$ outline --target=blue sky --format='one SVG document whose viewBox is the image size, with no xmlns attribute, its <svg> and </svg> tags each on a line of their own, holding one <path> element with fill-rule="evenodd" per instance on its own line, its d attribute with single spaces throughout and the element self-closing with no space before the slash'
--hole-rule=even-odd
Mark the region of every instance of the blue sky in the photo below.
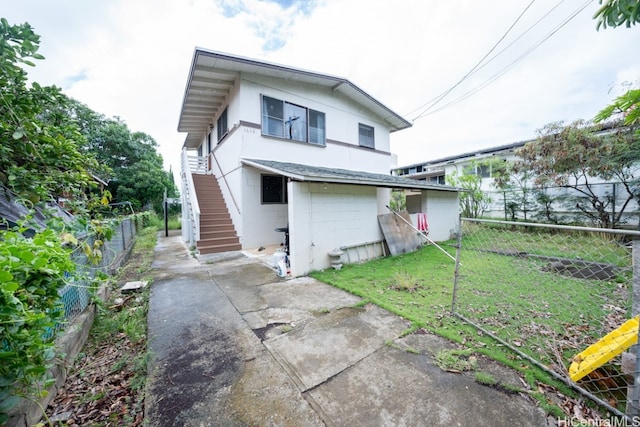
<svg viewBox="0 0 640 427">
<path fill-rule="evenodd" d="M 487 3 L 474 0 L 310 0 L 109 0 L 0 0 L 0 14 L 13 23 L 29 22 L 41 36 L 41 52 L 47 59 L 28 71 L 33 79 L 42 84 L 55 84 L 96 111 L 124 119 L 132 130 L 148 133 L 159 142 L 166 165 L 178 169 L 177 159 L 185 136 L 176 132 L 178 116 L 191 59 L 196 46 L 321 72 L 347 78 L 414 124 L 413 128 L 392 134 L 392 149 L 401 165 L 429 160 L 463 152 L 534 138 L 536 130 L 550 122 L 588 119 L 620 93 L 623 81 L 640 82 L 640 27 L 596 30 L 592 16 L 599 6 L 597 1 L 559 0 L 536 0 L 490 56 L 505 50 L 459 85 L 455 84 L 483 58 L 532 1 L 528 0 L 495 0 Z M 421 106 L 455 86 L 453 90 L 423 116 Z M 565 24 L 561 24 L 585 4 L 585 9 Z"/>
</svg>

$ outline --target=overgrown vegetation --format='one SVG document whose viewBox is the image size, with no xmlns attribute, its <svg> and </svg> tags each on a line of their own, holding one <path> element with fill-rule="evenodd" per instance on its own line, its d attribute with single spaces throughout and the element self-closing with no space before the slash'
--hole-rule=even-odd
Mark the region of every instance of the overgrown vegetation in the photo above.
<svg viewBox="0 0 640 427">
<path fill-rule="evenodd" d="M 39 36 L 34 33 L 29 24 L 11 25 L 3 17 L 0 21 L 0 118 L 0 184 L 9 188 L 19 195 L 35 203 L 63 197 L 86 201 L 89 189 L 96 185 L 89 171 L 97 169 L 98 164 L 93 157 L 80 153 L 82 136 L 72 117 L 59 113 L 69 102 L 57 87 L 43 87 L 35 83 L 27 88 L 27 72 L 21 67 L 34 65 L 33 61 L 43 59 L 37 52 L 39 47 Z"/>
<path fill-rule="evenodd" d="M 13 218 L 11 224 L 4 219 L 10 216 L 0 211 L 0 425 L 7 419 L 7 413 L 21 397 L 36 401 L 49 383 L 47 373 L 55 355 L 53 340 L 64 313 L 58 292 L 66 284 L 83 280 L 76 272 L 70 254 L 72 250 L 83 251 L 90 261 L 99 262 L 102 257 L 102 244 L 111 237 L 112 225 L 102 219 L 113 214 L 108 204 L 112 201 L 128 200 L 137 209 L 160 203 L 165 187 L 172 196 L 176 192 L 171 176 L 162 169 L 162 158 L 156 153 L 157 144 L 147 134 L 130 132 L 119 119 L 107 119 L 68 97 L 58 87 L 44 87 L 35 82 L 29 84 L 25 67 L 34 66 L 35 61 L 44 59 L 38 52 L 40 40 L 28 23 L 13 25 L 1 17 L 0 22 L 0 157 L 0 196 L 14 203 L 20 202 L 39 215 L 39 222 Z M 62 206 L 74 216 L 64 221 L 50 214 L 50 206 Z M 109 187 L 107 181 L 114 177 L 118 179 Z M 12 228 L 14 222 L 19 222 L 18 227 Z M 130 323 L 135 317 L 127 316 Z"/>
<path fill-rule="evenodd" d="M 64 200 L 65 206 L 77 213 L 95 214 L 102 198 L 106 197 L 114 202 L 129 202 L 136 211 L 153 205 L 159 212 L 165 188 L 169 197 L 175 197 L 177 193 L 172 174 L 163 170 L 162 158 L 157 152 L 158 145 L 152 137 L 142 132 L 131 132 L 123 121 L 117 118 L 109 119 L 64 94 L 58 87 L 44 87 L 35 82 L 28 86 L 25 66 L 35 66 L 34 61 L 45 59 L 38 52 L 40 40 L 28 23 L 13 26 L 3 17 L 0 21 L 0 122 L 0 184 L 34 203 Z"/>
<path fill-rule="evenodd" d="M 128 261 L 115 278 L 110 279 L 111 296 L 108 301 L 99 304 L 96 320 L 84 349 L 78 356 L 63 389 L 57 395 L 48 412 L 49 417 L 71 411 L 72 415 L 64 420 L 65 425 L 116 425 L 139 426 L 143 424 L 144 412 L 144 390 L 146 379 L 148 354 L 146 320 L 148 309 L 149 287 L 140 293 L 124 295 L 118 289 L 125 283 L 131 281 L 151 281 L 150 271 L 156 239 L 158 220 L 150 222 L 137 236 L 134 247 Z"/>
<path fill-rule="evenodd" d="M 63 242 L 55 232 L 48 230 L 37 233 L 31 238 L 25 238 L 23 227 L 12 231 L 0 231 L 0 319 L 0 424 L 4 424 L 7 418 L 6 412 L 17 404 L 21 396 L 42 397 L 51 383 L 45 375 L 55 356 L 54 345 L 51 339 L 54 330 L 61 321 L 64 314 L 58 292 L 66 284 L 65 275 L 75 271 L 75 266 L 69 257 L 70 249 L 63 247 Z"/>
</svg>

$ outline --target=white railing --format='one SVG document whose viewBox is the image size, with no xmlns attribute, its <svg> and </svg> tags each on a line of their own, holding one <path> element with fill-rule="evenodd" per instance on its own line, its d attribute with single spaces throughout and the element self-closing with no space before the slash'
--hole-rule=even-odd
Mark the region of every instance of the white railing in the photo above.
<svg viewBox="0 0 640 427">
<path fill-rule="evenodd" d="M 207 157 L 192 156 L 188 156 L 189 170 L 194 173 L 200 173 L 205 174 L 207 171 Z"/>
<path fill-rule="evenodd" d="M 189 239 L 190 245 L 195 245 L 200 238 L 200 209 L 195 190 L 192 174 L 191 161 L 192 157 L 187 155 L 187 150 L 183 149 L 181 157 L 181 171 L 182 179 L 184 180 L 187 194 L 183 197 L 186 197 L 185 203 L 183 203 L 183 208 L 186 204 L 188 211 L 189 209 L 192 234 Z M 198 161 L 196 164 L 196 170 L 198 170 Z"/>
</svg>

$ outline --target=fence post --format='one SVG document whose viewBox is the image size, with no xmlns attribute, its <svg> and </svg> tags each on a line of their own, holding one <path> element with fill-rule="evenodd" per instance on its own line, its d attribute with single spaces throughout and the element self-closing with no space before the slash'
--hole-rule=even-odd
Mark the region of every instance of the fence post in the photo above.
<svg viewBox="0 0 640 427">
<path fill-rule="evenodd" d="M 457 241 L 456 250 L 456 254 L 454 276 L 454 282 L 453 287 L 452 298 L 451 313 L 456 313 L 456 305 L 458 281 L 459 274 L 460 258 L 461 249 L 462 241 L 462 219 L 459 215 L 458 224 Z"/>
<path fill-rule="evenodd" d="M 633 377 L 634 381 L 632 386 L 628 392 L 627 407 L 626 413 L 629 418 L 633 420 L 640 415 L 640 353 L 638 343 L 631 348 L 631 350 L 635 357 L 634 373 Z M 632 260 L 633 268 L 632 291 L 632 318 L 640 314 L 640 239 L 635 238 L 632 242 Z M 638 337 L 640 338 L 640 327 L 638 333 Z M 640 339 L 637 342 L 640 343 Z"/>
<path fill-rule="evenodd" d="M 122 245 L 123 251 L 126 247 L 126 238 L 124 228 L 124 221 L 121 221 L 120 225 L 122 240 Z"/>
</svg>

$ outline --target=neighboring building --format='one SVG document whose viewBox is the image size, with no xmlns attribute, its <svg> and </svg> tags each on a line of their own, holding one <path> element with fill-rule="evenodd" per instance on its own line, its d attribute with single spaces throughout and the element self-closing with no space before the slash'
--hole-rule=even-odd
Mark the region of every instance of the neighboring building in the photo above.
<svg viewBox="0 0 640 427">
<path fill-rule="evenodd" d="M 395 176 L 404 177 L 435 184 L 446 184 L 446 177 L 454 173 L 463 174 L 473 167 L 473 173 L 481 177 L 481 189 L 486 193 L 493 194 L 496 190 L 489 160 L 499 159 L 503 161 L 512 161 L 516 160 L 515 150 L 525 145 L 529 140 L 483 149 L 429 161 L 394 168 L 390 172 Z M 491 203 L 486 207 L 485 215 L 502 218 L 505 214 L 503 193 L 498 193 L 491 197 Z M 406 192 L 407 211 L 414 213 L 417 208 L 412 192 Z"/>
<path fill-rule="evenodd" d="M 456 225 L 458 200 L 457 190 L 443 185 L 426 183 L 390 175 L 391 159 L 389 139 L 390 133 L 410 127 L 410 123 L 346 79 L 197 48 L 192 61 L 177 130 L 187 132 L 182 159 L 183 238 L 203 253 L 256 248 L 277 244 L 283 240 L 283 234 L 275 229 L 288 229 L 291 273 L 295 276 L 330 266 L 328 252 L 336 248 L 362 245 L 383 240 L 376 215 L 390 213 L 385 206 L 389 203 L 391 188 L 415 189 L 421 196 L 421 210 L 429 214 L 431 239 L 446 240 Z"/>
<path fill-rule="evenodd" d="M 507 191 L 499 189 L 495 186 L 494 173 L 491 169 L 498 161 L 511 162 L 519 160 L 514 151 L 535 140 L 533 139 L 473 151 L 429 161 L 394 168 L 390 171 L 394 176 L 410 178 L 429 183 L 446 183 L 446 177 L 454 174 L 473 173 L 481 177 L 481 190 L 488 195 L 491 201 L 485 208 L 483 216 L 499 219 L 510 219 L 511 213 L 507 213 L 509 201 L 521 190 L 517 188 Z M 610 207 L 612 215 L 624 205 L 625 209 L 625 222 L 634 226 L 640 224 L 640 207 L 635 199 L 626 203 L 627 194 L 619 182 L 606 182 L 599 178 L 587 177 L 594 194 L 604 200 L 617 200 Z M 582 195 L 574 190 L 564 187 L 549 187 L 544 191 L 556 200 L 551 207 L 557 216 L 569 219 L 581 214 L 574 209 L 567 202 L 573 200 L 572 197 Z M 603 125 L 597 132 L 602 135 L 618 130 L 617 123 Z M 409 191 L 407 195 L 407 210 L 411 213 L 417 209 Z M 578 179 L 578 184 L 584 184 L 585 177 Z M 522 212 L 518 212 L 516 217 L 523 219 Z M 530 215 L 526 219 L 535 219 Z M 535 215 L 535 209 L 530 212 Z"/>
<path fill-rule="evenodd" d="M 400 176 L 432 183 L 445 184 L 445 177 L 452 174 L 454 171 L 460 174 L 471 165 L 498 158 L 504 161 L 512 161 L 516 159 L 515 150 L 523 146 L 533 140 L 529 140 L 498 146 L 446 157 L 439 159 L 395 168 L 390 172 L 395 176 Z M 483 189 L 489 189 L 493 181 L 490 168 L 483 165 L 476 165 L 475 169 L 475 173 L 483 178 L 482 183 Z"/>
</svg>

